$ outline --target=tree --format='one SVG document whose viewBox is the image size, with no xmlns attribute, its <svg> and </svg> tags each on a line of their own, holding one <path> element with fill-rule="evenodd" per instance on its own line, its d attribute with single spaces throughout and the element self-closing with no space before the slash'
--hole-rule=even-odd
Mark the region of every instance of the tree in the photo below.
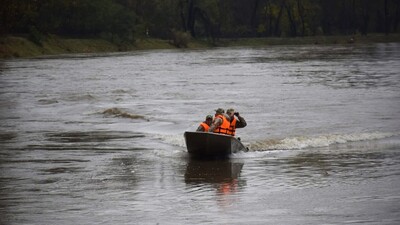
<svg viewBox="0 0 400 225">
<path fill-rule="evenodd" d="M 243 37 L 274 36 L 294 36 L 349 34 L 360 32 L 365 35 L 371 32 L 388 33 L 397 32 L 400 21 L 400 1 L 396 0 L 250 0 L 246 1 L 240 0 L 114 0 L 48 0 L 44 1 L 32 0 L 3 0 L 0 9 L 0 34 L 20 34 L 40 37 L 40 33 L 82 37 L 88 36 L 103 37 L 114 41 L 133 40 L 133 35 L 148 36 L 167 39 L 171 37 L 171 31 L 178 32 L 189 32 L 194 38 L 207 38 L 213 42 L 220 37 L 234 38 Z"/>
</svg>

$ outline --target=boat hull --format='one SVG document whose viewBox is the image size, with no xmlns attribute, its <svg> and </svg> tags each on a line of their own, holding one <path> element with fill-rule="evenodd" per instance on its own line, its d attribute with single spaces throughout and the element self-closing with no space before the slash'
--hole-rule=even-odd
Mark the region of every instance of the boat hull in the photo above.
<svg viewBox="0 0 400 225">
<path fill-rule="evenodd" d="M 188 152 L 192 155 L 204 157 L 215 156 L 227 156 L 234 153 L 241 151 L 246 151 L 246 147 L 237 139 L 234 136 L 213 133 L 203 132 L 185 132 L 184 135 L 187 148 Z"/>
</svg>

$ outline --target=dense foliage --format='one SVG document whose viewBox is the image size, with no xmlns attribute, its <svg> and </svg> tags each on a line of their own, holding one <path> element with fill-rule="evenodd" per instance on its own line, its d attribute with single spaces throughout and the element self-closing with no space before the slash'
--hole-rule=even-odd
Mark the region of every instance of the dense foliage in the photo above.
<svg viewBox="0 0 400 225">
<path fill-rule="evenodd" d="M 267 37 L 327 35 L 346 34 L 389 33 L 398 32 L 400 17 L 400 1 L 396 0 L 94 0 L 2 0 L 0 11 L 0 34 L 29 34 L 40 43 L 41 34 L 57 34 L 67 36 L 85 37 L 90 36 L 100 37 L 117 41 L 128 41 L 140 36 L 150 36 L 158 38 L 170 38 L 171 34 L 179 32 L 189 32 L 193 38 L 206 37 L 212 40 L 222 37 Z"/>
</svg>

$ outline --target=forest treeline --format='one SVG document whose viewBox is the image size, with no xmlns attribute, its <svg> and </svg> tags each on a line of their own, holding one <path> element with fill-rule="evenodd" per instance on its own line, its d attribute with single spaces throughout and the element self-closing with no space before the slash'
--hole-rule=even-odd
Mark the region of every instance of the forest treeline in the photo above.
<svg viewBox="0 0 400 225">
<path fill-rule="evenodd" d="M 74 37 L 99 37 L 115 41 L 131 41 L 139 37 L 147 36 L 164 39 L 169 39 L 178 33 L 188 34 L 195 38 L 207 38 L 213 41 L 219 38 L 261 37 L 289 37 L 323 35 L 344 35 L 376 33 L 398 33 L 400 18 L 400 1 L 396 0 L 94 0 L 3 0 L 0 9 L 0 34 L 27 34 L 39 43 L 42 35 L 53 34 Z"/>
</svg>

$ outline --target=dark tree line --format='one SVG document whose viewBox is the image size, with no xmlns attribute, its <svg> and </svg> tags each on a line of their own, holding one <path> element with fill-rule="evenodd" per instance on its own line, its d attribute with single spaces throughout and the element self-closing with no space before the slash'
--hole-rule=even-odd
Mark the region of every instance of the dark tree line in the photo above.
<svg viewBox="0 0 400 225">
<path fill-rule="evenodd" d="M 220 38 L 255 37 L 288 37 L 322 35 L 384 33 L 388 34 L 398 32 L 400 19 L 400 1 L 396 0 L 94 0 L 2 0 L 0 8 L 0 34 L 54 34 L 81 37 L 94 36 L 122 40 L 132 40 L 136 37 L 146 35 L 158 38 L 170 38 L 171 31 L 189 32 L 193 38 L 201 38 L 207 37 L 213 40 Z"/>
</svg>

